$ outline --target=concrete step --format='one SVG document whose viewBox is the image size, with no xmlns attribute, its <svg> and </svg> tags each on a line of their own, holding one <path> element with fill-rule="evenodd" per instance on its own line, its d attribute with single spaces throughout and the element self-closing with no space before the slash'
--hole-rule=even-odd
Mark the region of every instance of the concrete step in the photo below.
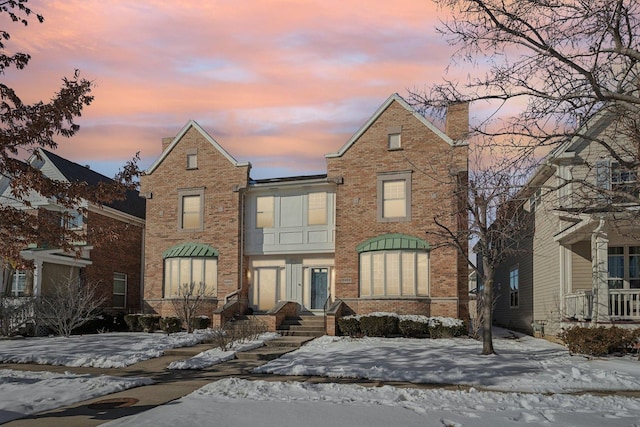
<svg viewBox="0 0 640 427">
<path fill-rule="evenodd" d="M 325 330 L 324 325 L 309 325 L 306 324 L 302 325 L 282 325 L 277 329 L 279 330 L 298 331 L 302 332 L 306 331 L 315 332 L 322 332 Z"/>
<path fill-rule="evenodd" d="M 247 361 L 248 360 L 258 361 L 260 360 L 264 361 L 273 360 L 278 358 L 284 354 L 285 354 L 296 349 L 293 347 L 269 347 L 265 346 L 257 349 L 241 352 L 236 353 L 236 359 Z"/>
<path fill-rule="evenodd" d="M 270 347 L 289 347 L 293 349 L 299 348 L 306 343 L 314 339 L 314 337 L 308 336 L 283 336 L 276 339 L 267 341 L 265 342 L 265 346 Z"/>
<path fill-rule="evenodd" d="M 319 331 L 306 331 L 284 330 L 276 331 L 284 337 L 302 337 L 315 338 L 320 337 L 325 335 L 327 333 L 323 330 Z"/>
</svg>

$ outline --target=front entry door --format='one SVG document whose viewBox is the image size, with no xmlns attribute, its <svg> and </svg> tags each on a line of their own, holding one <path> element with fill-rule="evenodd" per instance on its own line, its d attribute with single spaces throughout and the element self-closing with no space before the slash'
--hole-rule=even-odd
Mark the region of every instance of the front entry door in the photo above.
<svg viewBox="0 0 640 427">
<path fill-rule="evenodd" d="M 300 260 L 293 259 L 291 260 L 287 260 L 285 267 L 286 279 L 286 300 L 300 303 L 302 306 L 303 281 L 302 268 L 302 264 Z"/>
<path fill-rule="evenodd" d="M 328 296 L 328 268 L 311 268 L 311 309 L 323 309 Z"/>
</svg>

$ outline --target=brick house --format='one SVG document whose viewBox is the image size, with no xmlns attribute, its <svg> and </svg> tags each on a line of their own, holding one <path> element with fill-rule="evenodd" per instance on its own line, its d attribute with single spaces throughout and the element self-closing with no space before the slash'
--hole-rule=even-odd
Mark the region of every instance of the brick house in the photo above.
<svg viewBox="0 0 640 427">
<path fill-rule="evenodd" d="M 163 140 L 163 152 L 141 179 L 141 192 L 147 199 L 147 224 L 145 240 L 145 309 L 165 315 L 172 312 L 171 300 L 182 282 L 206 282 L 209 299 L 208 313 L 212 310 L 224 318 L 227 310 L 274 314 L 282 310 L 337 314 L 388 311 L 406 314 L 440 315 L 464 318 L 468 316 L 467 263 L 454 249 L 432 248 L 425 231 L 436 229 L 432 219 L 437 215 L 454 229 L 467 226 L 464 214 L 460 215 L 459 195 L 466 182 L 468 148 L 463 139 L 468 129 L 468 105 L 453 105 L 448 112 L 445 134 L 411 108 L 398 94 L 391 95 L 338 152 L 326 155 L 328 174 L 256 180 L 250 178 L 250 164 L 238 162 L 195 122 L 189 121 L 176 137 Z"/>
<path fill-rule="evenodd" d="M 53 248 L 42 242 L 34 242 L 22 251 L 20 255 L 34 266 L 28 269 L 10 269 L 3 271 L 3 294 L 16 297 L 44 295 L 48 293 L 55 284 L 66 280 L 80 277 L 87 283 L 98 285 L 98 295 L 105 298 L 104 309 L 116 312 L 135 312 L 140 309 L 142 292 L 142 251 L 145 217 L 145 200 L 139 197 L 137 191 L 127 191 L 126 199 L 99 206 L 84 201 L 78 208 L 87 208 L 85 215 L 76 210 L 70 211 L 56 204 L 55 200 L 46 198 L 34 192 L 28 197 L 29 207 L 11 197 L 8 181 L 4 180 L 0 182 L 0 199 L 2 203 L 24 210 L 26 214 L 35 214 L 50 224 L 71 229 L 78 232 L 78 241 L 73 243 L 81 256 L 67 253 L 58 248 Z M 65 182 L 85 182 L 92 185 L 112 180 L 86 167 L 70 161 L 44 149 L 39 149 L 39 155 L 32 155 L 28 162 L 50 178 Z M 116 239 L 107 241 L 96 237 L 105 233 L 116 235 Z M 71 218 L 63 221 L 63 212 Z"/>
</svg>

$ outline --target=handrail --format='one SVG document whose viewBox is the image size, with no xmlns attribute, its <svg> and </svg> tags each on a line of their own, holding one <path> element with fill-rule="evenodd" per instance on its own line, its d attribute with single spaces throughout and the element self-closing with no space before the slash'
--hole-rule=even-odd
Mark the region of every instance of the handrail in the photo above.
<svg viewBox="0 0 640 427">
<path fill-rule="evenodd" d="M 326 300 L 323 306 L 323 311 L 324 327 L 325 333 L 326 335 L 327 323 L 327 307 L 331 298 L 331 293 L 329 292 Z"/>
</svg>

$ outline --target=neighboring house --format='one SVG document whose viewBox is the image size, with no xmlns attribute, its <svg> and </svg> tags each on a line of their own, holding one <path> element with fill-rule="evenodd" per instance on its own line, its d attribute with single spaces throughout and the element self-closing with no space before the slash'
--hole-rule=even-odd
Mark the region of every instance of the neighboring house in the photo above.
<svg viewBox="0 0 640 427">
<path fill-rule="evenodd" d="M 631 154 L 633 150 L 630 142 L 615 131 L 611 117 L 601 114 L 589 123 L 586 137 L 575 137 L 550 153 L 519 195 L 524 202 L 520 208 L 529 212 L 533 234 L 524 236 L 518 243 L 520 250 L 497 269 L 495 279 L 496 304 L 494 314 L 495 324 L 529 332 L 544 332 L 555 335 L 563 328 L 577 324 L 608 324 L 633 325 L 640 321 L 640 230 L 636 221 L 629 221 L 629 204 L 602 194 L 598 189 L 622 192 L 633 191 L 637 197 L 637 171 L 623 169 L 600 144 L 592 141 L 606 136 L 615 152 Z"/>
<path fill-rule="evenodd" d="M 142 251 L 145 217 L 145 200 L 140 198 L 137 191 L 128 191 L 126 199 L 99 206 L 84 202 L 79 208 L 88 208 L 85 216 L 77 211 L 66 211 L 52 198 L 46 198 L 33 191 L 28 197 L 29 207 L 11 197 L 8 181 L 0 181 L 0 203 L 22 209 L 28 214 L 38 214 L 57 225 L 78 231 L 78 242 L 73 242 L 80 256 L 49 246 L 43 242 L 33 242 L 21 252 L 21 256 L 32 263 L 33 268 L 26 270 L 4 270 L 3 293 L 10 296 L 36 296 L 47 294 L 55 284 L 73 278 L 81 278 L 84 282 L 99 286 L 99 295 L 105 298 L 104 308 L 115 311 L 132 312 L 140 310 L 142 282 Z M 44 149 L 39 149 L 39 156 L 32 155 L 28 162 L 51 179 L 66 182 L 86 182 L 91 185 L 112 180 L 88 168 L 72 162 Z M 95 235 L 106 233 L 117 236 L 113 240 L 95 239 Z M 65 221 L 62 216 L 63 211 L 71 215 Z"/>
<path fill-rule="evenodd" d="M 250 179 L 250 164 L 238 162 L 195 122 L 191 121 L 173 138 L 163 140 L 163 153 L 141 178 L 141 192 L 147 199 L 147 224 L 145 240 L 145 309 L 166 315 L 174 311 L 173 303 L 181 285 L 192 282 L 206 284 L 209 306 L 204 310 L 224 311 L 229 302 L 238 300 L 241 311 L 264 313 L 280 309 L 284 301 L 296 302 L 302 310 L 321 315 L 333 301 L 344 304 L 344 312 L 363 313 L 382 311 L 467 318 L 468 314 L 467 263 L 453 248 L 432 249 L 426 231 L 437 231 L 433 219 L 438 214 L 455 230 L 466 225 L 466 217 L 459 217 L 459 195 L 466 185 L 468 148 L 463 139 L 468 131 L 468 104 L 453 105 L 447 118 L 448 136 L 418 114 L 398 95 L 394 93 L 337 153 L 327 155 L 327 174 L 296 177 L 254 180 Z"/>
</svg>

